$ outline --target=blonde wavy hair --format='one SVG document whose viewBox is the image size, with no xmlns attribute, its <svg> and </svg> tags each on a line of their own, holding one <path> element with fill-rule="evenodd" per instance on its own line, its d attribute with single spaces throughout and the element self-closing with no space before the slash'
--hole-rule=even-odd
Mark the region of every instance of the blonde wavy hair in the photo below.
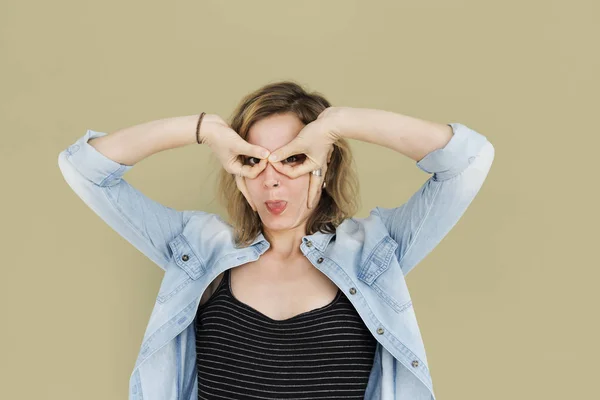
<svg viewBox="0 0 600 400">
<path fill-rule="evenodd" d="M 308 92 L 299 84 L 293 81 L 287 80 L 268 84 L 246 95 L 239 103 L 227 122 L 233 130 L 246 140 L 251 127 L 255 122 L 275 114 L 294 113 L 305 125 L 317 119 L 318 115 L 331 104 L 318 92 Z M 346 139 L 340 138 L 335 142 L 329 166 L 325 177 L 326 187 L 323 191 L 319 202 L 307 220 L 306 229 L 307 236 L 319 231 L 325 233 L 334 233 L 338 225 L 355 214 L 359 208 L 359 182 L 350 145 Z M 263 225 L 258 213 L 253 210 L 237 187 L 234 176 L 221 167 L 217 179 L 217 193 L 220 201 L 226 209 L 229 217 L 228 223 L 233 227 L 235 244 L 237 248 L 248 246 L 262 230 Z"/>
</svg>

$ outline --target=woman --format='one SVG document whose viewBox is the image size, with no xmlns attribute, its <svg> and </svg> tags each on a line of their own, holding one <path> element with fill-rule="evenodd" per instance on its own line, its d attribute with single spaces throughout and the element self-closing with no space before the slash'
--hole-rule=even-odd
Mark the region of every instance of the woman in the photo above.
<svg viewBox="0 0 600 400">
<path fill-rule="evenodd" d="M 91 130 L 59 155 L 59 166 L 67 182 L 83 201 L 124 238 L 166 271 L 130 381 L 130 399 L 256 399 L 282 398 L 307 399 L 433 399 L 434 394 L 422 339 L 404 277 L 455 225 L 482 186 L 494 157 L 494 148 L 484 136 L 459 123 L 439 124 L 381 110 L 331 106 L 319 93 L 309 93 L 296 83 L 288 81 L 268 84 L 243 98 L 228 124 L 217 115 L 205 114 L 159 120 L 107 134 Z M 178 211 L 155 202 L 128 184 L 121 176 L 138 162 L 153 153 L 197 142 L 209 146 L 222 165 L 218 188 L 230 219 L 227 223 L 217 215 L 197 210 Z M 407 202 L 394 208 L 375 207 L 367 218 L 355 218 L 359 187 L 347 138 L 381 145 L 412 158 L 421 170 L 433 174 Z M 387 176 L 378 179 L 399 183 Z M 193 173 L 187 180 L 195 184 Z"/>
</svg>

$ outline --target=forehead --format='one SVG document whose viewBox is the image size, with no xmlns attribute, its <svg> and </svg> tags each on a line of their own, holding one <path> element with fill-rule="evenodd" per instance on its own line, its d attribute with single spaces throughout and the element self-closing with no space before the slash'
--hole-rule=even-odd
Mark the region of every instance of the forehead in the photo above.
<svg viewBox="0 0 600 400">
<path fill-rule="evenodd" d="M 291 113 L 284 113 L 270 116 L 256 122 L 251 126 L 246 139 L 248 143 L 258 145 L 272 151 L 277 149 L 290 142 L 300 131 L 305 126 L 296 115 Z"/>
</svg>

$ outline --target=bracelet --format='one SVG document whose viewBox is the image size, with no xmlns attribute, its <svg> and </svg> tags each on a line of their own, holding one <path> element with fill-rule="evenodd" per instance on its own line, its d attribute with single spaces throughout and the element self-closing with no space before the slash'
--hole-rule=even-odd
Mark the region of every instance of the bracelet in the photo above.
<svg viewBox="0 0 600 400">
<path fill-rule="evenodd" d="M 198 145 L 203 143 L 200 139 L 199 134 L 200 130 L 200 126 L 203 118 L 206 113 L 204 112 L 202 112 L 199 117 L 197 124 L 196 131 L 196 137 Z"/>
</svg>

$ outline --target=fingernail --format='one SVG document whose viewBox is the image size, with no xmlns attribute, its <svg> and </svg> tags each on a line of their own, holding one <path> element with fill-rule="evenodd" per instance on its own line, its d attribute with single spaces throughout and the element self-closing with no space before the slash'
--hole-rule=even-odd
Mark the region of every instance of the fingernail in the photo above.
<svg viewBox="0 0 600 400">
<path fill-rule="evenodd" d="M 270 160 L 268 161 L 273 161 L 273 162 L 277 161 L 277 156 L 275 154 L 271 154 L 268 159 Z"/>
<path fill-rule="evenodd" d="M 264 151 L 262 154 L 263 159 L 264 158 L 267 158 L 268 157 L 270 153 L 268 151 Z"/>
</svg>

